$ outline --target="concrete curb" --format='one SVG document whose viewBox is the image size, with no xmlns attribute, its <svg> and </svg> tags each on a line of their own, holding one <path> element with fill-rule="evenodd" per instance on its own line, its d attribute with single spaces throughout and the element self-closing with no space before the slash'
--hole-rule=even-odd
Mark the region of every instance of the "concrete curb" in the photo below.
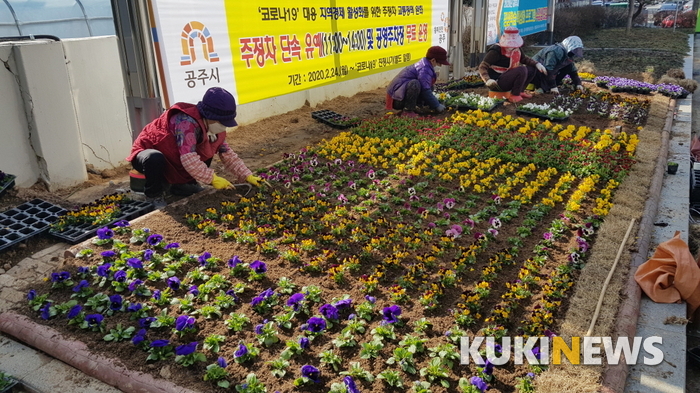
<svg viewBox="0 0 700 393">
<path fill-rule="evenodd" d="M 653 224 L 658 208 L 666 165 L 670 135 L 671 134 L 676 104 L 676 100 L 672 99 L 669 103 L 669 109 L 662 133 L 662 140 L 659 154 L 649 191 L 650 197 L 647 199 L 637 235 L 637 248 L 632 257 L 630 270 L 625 292 L 627 296 L 618 311 L 616 328 L 613 333 L 613 337 L 634 337 L 636 333 L 636 327 L 639 316 L 641 297 L 641 289 L 634 279 L 636 268 L 647 260 L 653 229 Z M 629 368 L 626 362 L 622 361 L 615 365 L 608 365 L 603 374 L 601 393 L 616 393 L 624 391 L 626 382 L 629 372 Z"/>
<path fill-rule="evenodd" d="M 62 361 L 93 377 L 128 393 L 197 393 L 191 390 L 178 386 L 166 380 L 154 378 L 150 375 L 129 370 L 100 355 L 93 354 L 85 344 L 81 342 L 64 338 L 60 333 L 53 329 L 33 322 L 26 317 L 12 312 L 0 313 L 0 332 L 5 333 Z"/>
</svg>

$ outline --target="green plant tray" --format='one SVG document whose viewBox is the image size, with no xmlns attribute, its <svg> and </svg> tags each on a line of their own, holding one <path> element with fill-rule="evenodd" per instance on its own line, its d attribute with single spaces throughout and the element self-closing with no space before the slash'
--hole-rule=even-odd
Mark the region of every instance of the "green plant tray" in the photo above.
<svg viewBox="0 0 700 393">
<path fill-rule="evenodd" d="M 358 126 L 362 122 L 359 120 L 349 123 L 342 123 L 340 120 L 347 116 L 328 110 L 321 110 L 319 111 L 315 111 L 311 113 L 312 118 L 318 121 L 326 124 L 334 128 L 339 129 L 346 129 Z"/>
<path fill-rule="evenodd" d="M 539 118 L 552 121 L 565 121 L 569 119 L 569 116 L 562 118 L 555 118 L 548 116 L 535 113 L 524 110 L 516 109 L 516 114 L 533 117 Z"/>
<path fill-rule="evenodd" d="M 116 218 L 109 223 L 102 225 L 95 225 L 88 223 L 67 226 L 65 230 L 61 231 L 50 229 L 48 233 L 55 237 L 73 244 L 75 244 L 94 236 L 97 230 L 102 227 L 109 226 L 114 223 L 121 220 L 129 221 L 147 213 L 153 210 L 154 206 L 151 202 L 137 201 L 129 201 L 121 204 L 121 212 Z"/>
</svg>

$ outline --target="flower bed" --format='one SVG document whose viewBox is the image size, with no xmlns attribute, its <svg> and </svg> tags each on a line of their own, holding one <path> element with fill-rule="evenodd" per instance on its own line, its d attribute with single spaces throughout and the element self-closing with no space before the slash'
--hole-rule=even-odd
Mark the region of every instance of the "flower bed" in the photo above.
<svg viewBox="0 0 700 393">
<path fill-rule="evenodd" d="M 124 358 L 147 362 L 156 373 L 167 365 L 176 379 L 187 373 L 205 391 L 235 385 L 237 391 L 310 391 L 346 392 L 396 389 L 417 391 L 483 391 L 488 384 L 495 391 L 513 391 L 516 384 L 525 391 L 542 367 L 477 365 L 459 366 L 458 348 L 460 336 L 551 335 L 588 253 L 598 226 L 611 207 L 611 196 L 633 162 L 637 136 L 479 111 L 457 114 L 445 121 L 384 118 L 364 122 L 351 133 L 344 133 L 307 151 L 293 154 L 260 175 L 274 185 L 246 198 L 217 193 L 210 200 L 168 211 L 180 221 L 146 229 L 124 225 L 101 229 L 92 248 L 81 251 L 77 266 L 52 274 L 49 282 L 29 293 L 29 306 L 47 323 L 105 343 Z"/>
</svg>

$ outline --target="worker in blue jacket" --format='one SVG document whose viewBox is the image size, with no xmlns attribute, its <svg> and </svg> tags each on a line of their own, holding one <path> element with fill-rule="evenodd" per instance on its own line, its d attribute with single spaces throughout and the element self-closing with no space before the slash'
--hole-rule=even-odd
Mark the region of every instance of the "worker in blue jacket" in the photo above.
<svg viewBox="0 0 700 393">
<path fill-rule="evenodd" d="M 576 89 L 583 91 L 583 87 L 576 67 L 574 61 L 575 60 L 583 57 L 583 44 L 581 40 L 578 36 L 569 36 L 560 43 L 555 44 L 542 49 L 538 53 L 533 56 L 533 59 L 542 64 L 548 70 L 546 74 L 542 73 L 534 77 L 533 84 L 539 89 L 535 92 L 542 93 L 550 93 L 559 94 L 558 86 L 566 75 L 570 76 Z"/>
</svg>

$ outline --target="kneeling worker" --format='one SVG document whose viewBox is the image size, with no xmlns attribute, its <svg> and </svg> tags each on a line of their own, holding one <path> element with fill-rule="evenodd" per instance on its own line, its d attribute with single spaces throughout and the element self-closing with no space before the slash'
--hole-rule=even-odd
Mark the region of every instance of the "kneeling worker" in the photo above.
<svg viewBox="0 0 700 393">
<path fill-rule="evenodd" d="M 404 116 L 411 117 L 419 116 L 414 111 L 417 105 L 427 105 L 438 113 L 445 112 L 445 106 L 439 103 L 432 90 L 437 78 L 435 68 L 438 64 L 445 65 L 451 65 L 447 60 L 447 51 L 443 48 L 439 46 L 433 46 L 428 49 L 425 57 L 413 64 L 406 67 L 392 80 L 387 88 L 387 109 L 402 110 Z"/>
<path fill-rule="evenodd" d="M 216 175 L 209 167 L 215 154 L 219 155 L 227 171 L 233 175 L 237 182 L 245 181 L 258 187 L 262 181 L 260 177 L 254 176 L 241 159 L 234 153 L 226 142 L 226 128 L 236 126 L 236 103 L 232 94 L 220 87 L 211 87 L 198 104 L 176 103 L 159 117 L 146 125 L 133 144 L 131 153 L 126 160 L 131 162 L 134 169 L 145 176 L 145 196 L 159 208 L 165 207 L 164 193 L 169 183 L 171 195 L 188 196 L 204 190 L 198 183 L 210 184 L 217 189 L 228 189 L 234 187 L 229 181 Z"/>
</svg>

